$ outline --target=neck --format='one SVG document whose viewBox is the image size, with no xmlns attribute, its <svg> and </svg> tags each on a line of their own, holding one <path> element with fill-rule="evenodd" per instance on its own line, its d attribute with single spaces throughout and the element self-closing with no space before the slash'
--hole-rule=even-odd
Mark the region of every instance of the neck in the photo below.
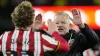
<svg viewBox="0 0 100 56">
<path fill-rule="evenodd" d="M 15 29 L 19 29 L 31 31 L 31 27 L 22 28 L 16 27 L 15 28 Z"/>
<path fill-rule="evenodd" d="M 31 31 L 31 27 L 27 27 L 23 30 L 27 29 L 25 30 Z"/>
</svg>

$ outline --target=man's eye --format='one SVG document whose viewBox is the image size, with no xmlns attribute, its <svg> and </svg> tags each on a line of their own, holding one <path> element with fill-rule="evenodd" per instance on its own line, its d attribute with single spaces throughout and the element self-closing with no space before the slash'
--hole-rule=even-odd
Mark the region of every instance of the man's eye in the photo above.
<svg viewBox="0 0 100 56">
<path fill-rule="evenodd" d="M 56 24 L 58 24 L 57 22 Z"/>
<path fill-rule="evenodd" d="M 63 22 L 61 23 L 65 24 L 67 23 Z"/>
</svg>

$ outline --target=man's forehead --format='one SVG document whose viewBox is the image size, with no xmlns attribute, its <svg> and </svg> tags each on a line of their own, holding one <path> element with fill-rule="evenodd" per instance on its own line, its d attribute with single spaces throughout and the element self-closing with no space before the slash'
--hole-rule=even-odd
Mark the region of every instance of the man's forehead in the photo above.
<svg viewBox="0 0 100 56">
<path fill-rule="evenodd" d="M 68 20 L 62 19 L 64 20 L 60 19 L 55 19 L 54 22 L 66 22 Z"/>
<path fill-rule="evenodd" d="M 67 20 L 69 18 L 63 15 L 59 15 L 61 16 L 55 16 L 55 20 Z"/>
</svg>

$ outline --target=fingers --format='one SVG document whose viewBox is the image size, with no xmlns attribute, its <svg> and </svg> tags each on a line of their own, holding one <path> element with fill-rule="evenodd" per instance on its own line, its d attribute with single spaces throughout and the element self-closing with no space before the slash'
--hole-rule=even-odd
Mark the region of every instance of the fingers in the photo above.
<svg viewBox="0 0 100 56">
<path fill-rule="evenodd" d="M 50 26 L 52 25 L 52 20 L 50 19 L 49 18 L 47 22 L 49 27 Z"/>
<path fill-rule="evenodd" d="M 51 19 L 48 19 L 47 24 L 48 22 L 48 28 L 50 31 L 53 27 L 53 23 Z"/>
<path fill-rule="evenodd" d="M 80 17 L 81 15 L 80 10 L 79 12 Z"/>
<path fill-rule="evenodd" d="M 51 19 L 48 19 L 47 23 L 48 25 L 48 32 L 47 30 L 43 30 L 45 31 L 49 34 L 51 35 L 52 34 L 54 30 L 51 28 L 53 28 L 53 24 Z"/>
<path fill-rule="evenodd" d="M 74 8 L 72 11 L 73 17 L 77 15 L 81 16 L 81 15 L 80 11 Z"/>
<path fill-rule="evenodd" d="M 42 19 L 42 15 L 40 14 L 38 14 L 38 17 Z"/>
<path fill-rule="evenodd" d="M 74 8 L 72 11 L 73 17 L 75 15 L 79 15 L 79 11 L 78 10 Z"/>
<path fill-rule="evenodd" d="M 35 20 L 42 20 L 42 16 L 43 15 L 39 14 L 37 15 Z"/>
<path fill-rule="evenodd" d="M 54 22 L 50 19 L 48 19 L 47 23 L 48 21 L 48 28 L 50 28 L 54 30 L 55 31 L 57 31 L 57 28 Z"/>
</svg>

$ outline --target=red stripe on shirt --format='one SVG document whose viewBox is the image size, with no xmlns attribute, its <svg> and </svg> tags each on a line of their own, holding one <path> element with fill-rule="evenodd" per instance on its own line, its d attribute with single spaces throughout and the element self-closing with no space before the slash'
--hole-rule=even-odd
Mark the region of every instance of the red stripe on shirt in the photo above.
<svg viewBox="0 0 100 56">
<path fill-rule="evenodd" d="M 2 45 L 2 39 L 4 35 L 4 32 L 1 37 L 0 35 L 1 39 L 0 40 L 0 45 Z M 2 48 L 2 47 L 1 46 L 1 48 Z"/>
<path fill-rule="evenodd" d="M 11 50 L 11 43 L 13 32 L 12 30 L 8 35 L 7 37 L 6 46 L 6 50 Z"/>
<path fill-rule="evenodd" d="M 8 34 L 6 44 L 6 51 L 10 51 L 11 49 L 11 44 L 12 36 L 14 31 L 12 31 Z M 7 54 L 7 56 L 11 56 L 11 54 Z"/>
<path fill-rule="evenodd" d="M 29 50 L 34 53 L 34 33 L 32 32 L 30 32 L 29 37 Z"/>
<path fill-rule="evenodd" d="M 19 33 L 17 39 L 17 50 L 18 56 L 21 56 L 21 53 L 20 52 L 22 51 L 22 47 L 23 35 L 24 31 L 23 30 L 19 30 Z"/>
<path fill-rule="evenodd" d="M 60 44 L 58 51 L 59 50 L 64 52 L 69 51 L 70 48 L 66 40 L 61 36 L 60 35 L 58 32 L 53 32 L 52 36 L 61 43 Z M 63 47 L 64 47 L 64 48 L 63 49 Z"/>
<path fill-rule="evenodd" d="M 40 33 L 40 40 L 41 44 L 40 42 L 41 46 L 41 50 L 40 55 L 43 56 L 44 56 L 44 52 L 42 40 L 43 40 L 42 35 L 42 33 Z"/>
<path fill-rule="evenodd" d="M 48 47 L 54 49 L 55 49 L 57 45 L 55 45 L 51 43 L 50 44 L 47 40 L 43 39 L 43 44 Z"/>
</svg>

